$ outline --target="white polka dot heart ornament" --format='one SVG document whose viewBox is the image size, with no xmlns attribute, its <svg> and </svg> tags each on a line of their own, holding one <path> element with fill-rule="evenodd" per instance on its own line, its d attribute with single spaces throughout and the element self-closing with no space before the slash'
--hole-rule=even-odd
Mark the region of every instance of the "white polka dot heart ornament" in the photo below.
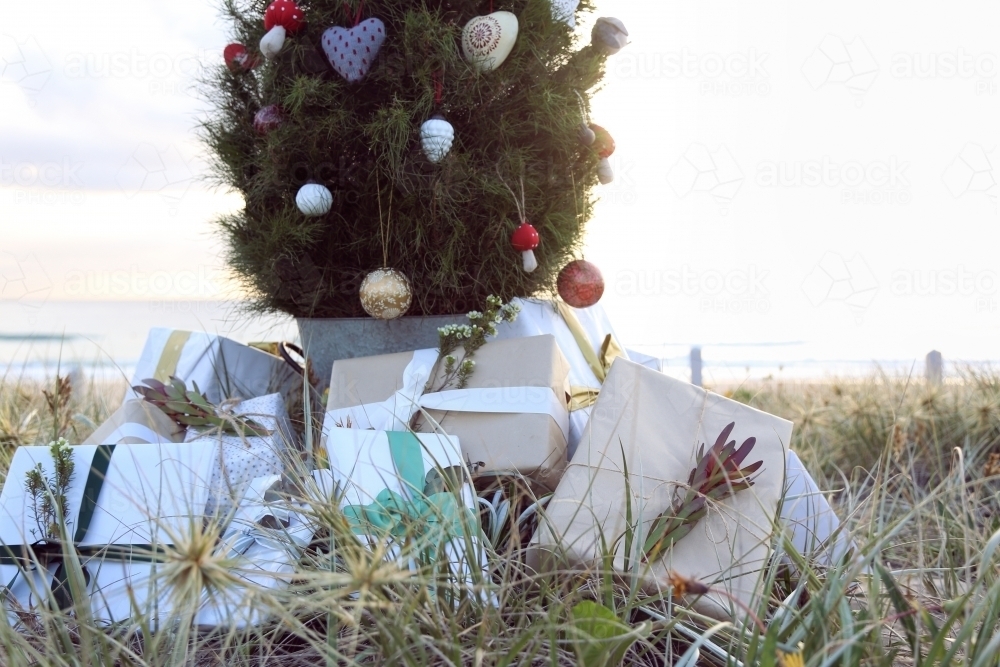
<svg viewBox="0 0 1000 667">
<path fill-rule="evenodd" d="M 479 70 L 485 72 L 498 68 L 510 54 L 516 42 L 518 31 L 518 19 L 512 12 L 498 11 L 488 15 L 475 17 L 466 24 L 462 33 L 462 46 L 465 57 Z"/>
<path fill-rule="evenodd" d="M 334 70 L 349 82 L 353 83 L 361 80 L 370 69 L 386 37 L 385 26 L 379 18 L 370 18 L 358 23 L 353 29 L 336 26 L 326 29 L 322 35 L 321 42 L 323 51 Z"/>
</svg>

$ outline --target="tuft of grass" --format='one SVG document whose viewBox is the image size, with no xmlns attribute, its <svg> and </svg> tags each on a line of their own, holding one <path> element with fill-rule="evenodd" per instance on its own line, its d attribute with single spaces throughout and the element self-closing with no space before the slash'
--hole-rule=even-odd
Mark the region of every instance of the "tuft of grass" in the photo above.
<svg viewBox="0 0 1000 667">
<path fill-rule="evenodd" d="M 941 387 L 884 375 L 814 384 L 766 382 L 741 387 L 737 399 L 796 422 L 793 447 L 830 495 L 855 548 L 840 562 L 829 566 L 796 552 L 782 530 L 775 530 L 773 565 L 762 574 L 758 607 L 729 623 L 707 618 L 665 596 L 647 597 L 635 583 L 640 564 L 618 575 L 598 569 L 533 573 L 523 558 L 537 514 L 544 511 L 544 490 L 518 478 L 478 478 L 488 568 L 484 576 L 456 577 L 440 566 L 400 564 L 356 542 L 334 499 L 322 497 L 298 471 L 292 471 L 307 498 L 303 513 L 321 529 L 296 564 L 286 588 L 255 587 L 238 578 L 238 565 L 217 556 L 217 527 L 195 527 L 168 549 L 157 581 L 173 590 L 172 610 L 155 617 L 153 609 L 139 609 L 130 623 L 108 626 L 95 622 L 84 604 L 61 610 L 52 604 L 10 613 L 0 625 L 0 660 L 9 665 L 303 665 L 552 665 L 598 664 L 793 667 L 931 665 L 993 666 L 1000 644 L 1000 374 L 971 369 Z M 41 393 L 51 385 L 7 381 L 0 386 L 0 436 L 7 460 L 14 445 L 46 443 L 54 425 Z M 255 627 L 198 628 L 192 613 L 199 595 L 230 592 L 241 586 L 241 607 L 258 611 L 270 620 Z M 93 387 L 72 396 L 67 408 L 97 424 L 121 394 L 121 387 Z M 68 581 L 77 601 L 86 581 L 82 566 L 68 553 Z M 91 425 L 74 417 L 69 428 L 73 438 L 85 438 Z"/>
</svg>

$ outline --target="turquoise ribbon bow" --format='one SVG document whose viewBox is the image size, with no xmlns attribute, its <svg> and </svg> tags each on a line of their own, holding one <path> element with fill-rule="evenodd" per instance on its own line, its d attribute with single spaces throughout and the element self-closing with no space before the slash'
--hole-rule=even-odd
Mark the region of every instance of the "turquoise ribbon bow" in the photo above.
<svg viewBox="0 0 1000 667">
<path fill-rule="evenodd" d="M 435 547 L 445 540 L 465 534 L 474 519 L 470 510 L 459 503 L 455 492 L 424 493 L 424 468 L 421 443 L 414 433 L 406 431 L 388 431 L 387 435 L 392 459 L 398 475 L 411 499 L 389 489 L 383 489 L 369 505 L 350 505 L 342 508 L 353 533 L 360 535 L 376 535 L 414 542 L 421 548 Z"/>
</svg>

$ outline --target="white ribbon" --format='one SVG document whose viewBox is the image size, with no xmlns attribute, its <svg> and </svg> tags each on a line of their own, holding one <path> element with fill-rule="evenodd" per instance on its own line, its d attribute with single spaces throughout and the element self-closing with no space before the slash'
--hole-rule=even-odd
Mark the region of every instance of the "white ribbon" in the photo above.
<svg viewBox="0 0 1000 667">
<path fill-rule="evenodd" d="M 406 430 L 413 415 L 420 409 L 462 412 L 536 414 L 547 414 L 554 420 L 568 441 L 569 413 L 565 402 L 559 398 L 551 387 L 524 386 L 456 389 L 423 394 L 438 355 L 437 349 L 416 350 L 404 371 L 402 387 L 385 401 L 363 404 L 347 408 L 333 409 L 328 412 L 328 423 L 358 429 L 393 430 Z"/>
<path fill-rule="evenodd" d="M 241 529 L 230 529 L 224 537 L 224 541 L 229 547 L 227 558 L 233 559 L 243 556 L 255 544 L 259 544 L 263 547 L 280 551 L 286 551 L 289 545 L 288 539 L 298 547 L 303 547 L 307 545 L 310 537 L 301 525 L 297 527 L 291 527 L 293 520 L 291 513 L 288 509 L 276 507 L 261 508 L 252 524 Z M 275 528 L 265 528 L 259 523 L 270 515 L 281 527 Z"/>
</svg>

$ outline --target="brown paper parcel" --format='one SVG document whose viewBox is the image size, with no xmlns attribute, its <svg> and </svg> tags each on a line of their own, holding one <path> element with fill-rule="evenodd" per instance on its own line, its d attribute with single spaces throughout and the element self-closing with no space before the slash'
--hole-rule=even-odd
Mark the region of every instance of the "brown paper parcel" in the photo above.
<svg viewBox="0 0 1000 667">
<path fill-rule="evenodd" d="M 667 576 L 671 571 L 706 584 L 723 588 L 745 603 L 752 604 L 755 587 L 770 554 L 770 537 L 784 483 L 786 450 L 792 431 L 792 423 L 622 359 L 615 361 L 602 389 L 585 435 L 559 484 L 532 541 L 531 562 L 537 567 L 551 567 L 567 562 L 573 567 L 594 568 L 601 564 L 601 539 L 615 547 L 615 569 L 624 571 L 624 535 L 626 526 L 626 496 L 631 495 L 633 522 L 641 522 L 642 532 L 634 540 L 632 563 L 638 562 L 644 590 L 654 594 L 667 590 Z M 710 503 L 709 513 L 690 532 L 654 562 L 644 564 L 637 557 L 655 517 L 670 508 L 675 491 L 680 493 L 697 461 L 697 449 L 703 442 L 707 451 L 731 421 L 736 425 L 729 438 L 739 445 L 752 436 L 757 442 L 742 464 L 764 461 L 753 486 L 719 502 Z M 732 600 L 711 594 L 694 605 L 704 613 L 723 618 L 732 615 Z M 626 463 L 631 493 L 626 491 Z"/>
<path fill-rule="evenodd" d="M 172 442 L 182 442 L 186 431 L 157 407 L 139 399 L 133 399 L 126 401 L 99 427 L 81 444 L 88 445 L 113 444 L 150 444 Z"/>
<path fill-rule="evenodd" d="M 470 412 L 428 410 L 419 419 L 417 431 L 433 433 L 435 421 L 446 434 L 459 437 L 463 452 L 473 464 L 484 462 L 481 471 L 513 470 L 539 478 L 551 485 L 555 485 L 566 464 L 566 437 L 560 427 L 549 414 Z M 478 350 L 474 357 L 476 365 L 466 387 L 472 389 L 495 389 L 501 399 L 505 389 L 535 387 L 550 390 L 564 406 L 568 406 L 568 364 L 551 334 L 511 340 L 491 341 Z M 412 352 L 339 360 L 334 363 L 327 407 L 330 411 L 386 400 L 400 388 L 404 371 L 413 357 Z M 331 422 L 330 426 L 348 426 Z"/>
</svg>

